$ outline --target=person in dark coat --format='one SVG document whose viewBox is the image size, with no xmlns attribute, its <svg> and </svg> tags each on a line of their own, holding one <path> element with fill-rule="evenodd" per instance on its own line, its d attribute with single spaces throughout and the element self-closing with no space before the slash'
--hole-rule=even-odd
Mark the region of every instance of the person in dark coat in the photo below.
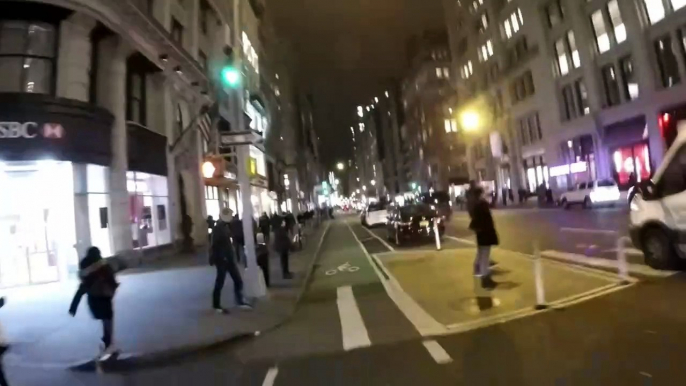
<svg viewBox="0 0 686 386">
<path fill-rule="evenodd" d="M 270 238 L 270 220 L 265 211 L 259 219 L 259 228 L 261 232 L 264 236 L 264 244 L 269 244 Z"/>
<path fill-rule="evenodd" d="M 269 249 L 265 241 L 263 233 L 256 236 L 256 257 L 258 266 L 261 268 L 265 282 L 266 287 L 268 288 L 271 286 L 270 277 L 270 267 L 269 260 L 270 254 Z"/>
<path fill-rule="evenodd" d="M 478 191 L 480 188 L 482 193 L 484 191 L 477 185 L 476 181 L 472 180 L 469 183 L 469 187 L 465 194 L 466 209 L 471 219 L 473 217 L 472 213 L 475 205 L 479 199 L 477 190 Z"/>
<path fill-rule="evenodd" d="M 114 320 L 113 300 L 115 293 L 119 285 L 116 280 L 114 271 L 107 261 L 102 258 L 100 250 L 96 247 L 90 247 L 87 252 L 86 256 L 82 259 L 79 265 L 79 275 L 81 282 L 69 308 L 69 313 L 74 317 L 83 294 L 87 296 L 88 305 L 94 318 L 102 322 L 103 332 L 102 342 L 103 346 L 101 355 L 103 357 L 115 354 L 117 352 L 112 342 L 113 332 L 113 318 Z"/>
<path fill-rule="evenodd" d="M 489 203 L 485 200 L 483 189 L 479 188 L 473 193 L 478 193 L 481 198 L 474 204 L 472 220 L 469 227 L 476 233 L 477 243 L 477 251 L 474 266 L 474 276 L 481 278 L 482 287 L 489 289 L 495 288 L 496 284 L 492 279 L 489 264 L 491 247 L 500 244 L 489 205 Z"/>
<path fill-rule="evenodd" d="M 242 222 L 237 213 L 230 222 L 229 225 L 229 229 L 233 240 L 233 244 L 235 251 L 235 261 L 240 262 L 243 256 L 243 251 L 245 243 L 243 228 Z"/>
<path fill-rule="evenodd" d="M 212 299 L 212 305 L 216 312 L 225 314 L 229 311 L 221 306 L 221 293 L 223 288 L 227 272 L 230 276 L 234 284 L 234 293 L 237 304 L 241 307 L 246 308 L 250 307 L 245 301 L 243 295 L 243 281 L 234 256 L 234 248 L 231 241 L 231 236 L 230 225 L 234 223 L 236 217 L 232 218 L 232 211 L 228 208 L 223 208 L 220 214 L 220 218 L 217 222 L 212 233 L 212 239 L 210 255 L 210 265 L 216 266 L 216 276 Z"/>
<path fill-rule="evenodd" d="M 216 222 L 215 221 L 213 217 L 214 216 L 208 215 L 207 219 L 206 220 L 208 228 L 208 241 L 211 241 L 211 234 L 212 230 L 214 227 Z"/>
<path fill-rule="evenodd" d="M 295 226 L 296 222 L 295 218 L 292 212 L 288 212 L 285 217 L 285 226 L 288 233 L 289 234 L 293 234 L 290 232 L 292 232 Z"/>
<path fill-rule="evenodd" d="M 283 220 L 281 225 L 275 231 L 275 237 L 274 246 L 275 250 L 279 253 L 280 257 L 282 272 L 284 279 L 291 279 L 292 275 L 289 268 L 289 256 L 291 245 L 291 241 L 289 232 L 287 228 L 287 221 Z"/>
</svg>

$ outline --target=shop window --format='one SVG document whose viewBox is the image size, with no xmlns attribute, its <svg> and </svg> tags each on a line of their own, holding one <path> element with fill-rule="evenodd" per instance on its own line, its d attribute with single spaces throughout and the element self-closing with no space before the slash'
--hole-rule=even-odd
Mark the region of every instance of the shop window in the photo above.
<svg viewBox="0 0 686 386">
<path fill-rule="evenodd" d="M 634 185 L 639 182 L 649 179 L 652 171 L 650 164 L 649 147 L 647 143 L 641 143 L 634 145 L 620 148 L 613 151 L 612 155 L 614 167 L 614 176 L 617 183 L 621 188 L 627 188 Z"/>
<path fill-rule="evenodd" d="M 633 100 L 639 97 L 639 87 L 632 59 L 630 56 L 628 56 L 620 59 L 620 67 L 622 72 L 623 84 L 623 91 L 627 100 Z"/>
<path fill-rule="evenodd" d="M 613 65 L 608 65 L 601 68 L 601 73 L 604 87 L 605 97 L 605 102 L 607 107 L 615 106 L 621 103 L 619 91 L 619 85 L 615 69 Z"/>
<path fill-rule="evenodd" d="M 680 83 L 680 78 L 677 60 L 672 45 L 672 40 L 670 36 L 665 36 L 655 41 L 655 49 L 663 87 L 668 88 Z"/>
<path fill-rule="evenodd" d="M 160 211 L 159 206 L 168 206 L 168 190 L 166 177 L 139 172 L 127 172 L 127 188 L 129 192 L 130 221 L 132 234 L 133 248 L 141 249 L 171 243 L 171 234 L 166 217 L 166 209 Z M 160 213 L 164 213 L 164 220 L 159 217 Z M 165 222 L 164 226 L 160 225 Z"/>
<path fill-rule="evenodd" d="M 54 25 L 43 23 L 5 20 L 0 22 L 0 75 L 0 92 L 20 92 L 46 94 L 54 94 L 54 77 L 57 36 Z"/>
</svg>

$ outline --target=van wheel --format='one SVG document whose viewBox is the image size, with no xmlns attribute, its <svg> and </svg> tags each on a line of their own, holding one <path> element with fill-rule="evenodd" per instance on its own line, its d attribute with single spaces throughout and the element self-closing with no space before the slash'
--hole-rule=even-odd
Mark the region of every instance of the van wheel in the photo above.
<svg viewBox="0 0 686 386">
<path fill-rule="evenodd" d="M 645 261 L 647 265 L 655 269 L 666 269 L 675 268 L 677 265 L 676 256 L 672 247 L 670 241 L 665 232 L 658 228 L 651 228 L 646 231 L 642 238 L 642 244 L 645 257 Z"/>
<path fill-rule="evenodd" d="M 561 205 L 565 210 L 569 210 L 570 208 L 570 206 L 566 198 L 562 200 Z"/>
<path fill-rule="evenodd" d="M 583 208 L 586 209 L 591 209 L 592 207 L 592 203 L 589 197 L 585 197 L 585 198 L 583 202 Z"/>
</svg>

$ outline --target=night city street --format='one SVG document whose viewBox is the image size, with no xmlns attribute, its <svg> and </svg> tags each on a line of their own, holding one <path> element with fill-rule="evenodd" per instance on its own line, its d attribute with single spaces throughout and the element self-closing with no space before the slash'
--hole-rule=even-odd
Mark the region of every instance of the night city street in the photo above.
<svg viewBox="0 0 686 386">
<path fill-rule="evenodd" d="M 0 0 L 0 386 L 358 386 L 432 385 L 575 386 L 686 385 L 686 30 L 686 0 Z"/>
</svg>

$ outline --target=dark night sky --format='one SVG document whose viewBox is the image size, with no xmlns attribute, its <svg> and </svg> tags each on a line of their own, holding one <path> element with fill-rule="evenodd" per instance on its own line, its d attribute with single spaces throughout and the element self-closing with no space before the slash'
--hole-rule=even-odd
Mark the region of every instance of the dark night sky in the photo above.
<svg viewBox="0 0 686 386">
<path fill-rule="evenodd" d="M 338 160 L 348 159 L 352 153 L 351 137 L 349 128 L 355 116 L 355 106 L 364 102 L 369 103 L 375 95 L 380 96 L 383 92 L 383 82 L 388 78 L 401 76 L 406 68 L 405 44 L 408 37 L 428 28 L 442 28 L 445 24 L 440 0 L 267 0 L 267 7 L 275 20 L 278 32 L 285 35 L 292 42 L 299 65 L 298 73 L 300 85 L 312 92 L 315 102 L 315 124 L 321 139 L 320 151 L 329 166 Z"/>
</svg>

